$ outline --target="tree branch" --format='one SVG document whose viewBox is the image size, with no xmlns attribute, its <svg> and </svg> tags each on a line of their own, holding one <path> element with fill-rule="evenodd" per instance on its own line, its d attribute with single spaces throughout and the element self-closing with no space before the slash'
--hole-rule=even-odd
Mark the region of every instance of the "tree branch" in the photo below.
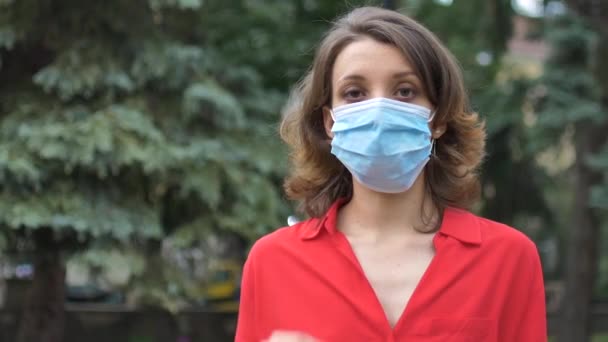
<svg viewBox="0 0 608 342">
<path fill-rule="evenodd" d="M 603 0 L 565 0 L 568 7 L 578 14 L 584 17 L 598 27 L 605 33 L 608 33 L 608 20 L 605 19 L 608 17 L 608 2 Z"/>
</svg>

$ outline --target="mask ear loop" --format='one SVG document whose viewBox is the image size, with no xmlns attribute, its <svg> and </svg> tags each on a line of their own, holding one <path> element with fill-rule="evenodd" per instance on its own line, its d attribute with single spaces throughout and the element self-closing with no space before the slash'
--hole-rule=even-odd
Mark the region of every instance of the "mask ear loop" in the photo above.
<svg viewBox="0 0 608 342">
<path fill-rule="evenodd" d="M 333 125 L 335 125 L 336 121 L 335 115 L 333 110 L 334 109 L 330 108 L 329 107 L 330 115 L 333 121 L 332 128 L 333 130 Z M 333 138 L 332 139 L 333 141 Z"/>
<path fill-rule="evenodd" d="M 431 157 L 436 158 L 436 139 L 432 137 L 432 132 L 431 134 Z M 427 122 L 430 124 L 434 118 L 437 112 L 435 111 L 433 111 L 429 118 Z"/>
</svg>

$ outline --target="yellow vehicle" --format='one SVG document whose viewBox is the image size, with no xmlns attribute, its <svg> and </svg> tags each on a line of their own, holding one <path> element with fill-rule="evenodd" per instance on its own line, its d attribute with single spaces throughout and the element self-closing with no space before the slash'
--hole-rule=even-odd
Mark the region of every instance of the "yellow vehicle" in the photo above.
<svg viewBox="0 0 608 342">
<path fill-rule="evenodd" d="M 234 260 L 222 260 L 211 265 L 209 272 L 209 277 L 206 282 L 204 293 L 205 300 L 210 307 L 222 311 L 236 312 L 238 309 L 242 268 L 241 263 Z"/>
</svg>

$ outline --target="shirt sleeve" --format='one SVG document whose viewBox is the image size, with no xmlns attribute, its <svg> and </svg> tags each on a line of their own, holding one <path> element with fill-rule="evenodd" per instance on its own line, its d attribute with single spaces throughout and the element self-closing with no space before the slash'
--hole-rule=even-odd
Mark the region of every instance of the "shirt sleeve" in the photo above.
<svg viewBox="0 0 608 342">
<path fill-rule="evenodd" d="M 546 318 L 545 295 L 542 269 L 539 256 L 535 245 L 531 241 L 528 247 L 523 254 L 526 260 L 522 260 L 522 265 L 531 265 L 526 269 L 522 268 L 521 277 L 516 274 L 513 281 L 516 285 L 512 287 L 514 291 L 507 302 L 506 316 L 502 321 L 503 328 L 498 338 L 502 342 L 520 341 L 533 342 L 547 342 L 547 327 Z"/>
<path fill-rule="evenodd" d="M 241 289 L 237 325 L 235 342 L 259 342 L 257 336 L 256 328 L 255 301 L 255 277 L 252 256 L 250 254 L 244 266 L 241 284 Z"/>
</svg>

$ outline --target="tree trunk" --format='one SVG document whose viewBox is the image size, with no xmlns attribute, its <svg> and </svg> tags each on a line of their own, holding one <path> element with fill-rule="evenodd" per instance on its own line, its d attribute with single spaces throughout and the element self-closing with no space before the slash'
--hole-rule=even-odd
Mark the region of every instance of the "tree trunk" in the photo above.
<svg viewBox="0 0 608 342">
<path fill-rule="evenodd" d="M 567 240 L 567 253 L 565 283 L 565 294 L 561 305 L 562 313 L 562 320 L 558 332 L 558 342 L 581 342 L 588 341 L 591 333 L 591 301 L 596 280 L 598 261 L 599 221 L 594 211 L 589 205 L 591 188 L 596 182 L 597 174 L 586 165 L 586 159 L 596 147 L 597 143 L 590 132 L 594 129 L 591 122 L 577 123 L 575 141 L 577 159 L 575 163 L 575 194 L 574 213 Z"/>
<path fill-rule="evenodd" d="M 383 7 L 387 9 L 395 10 L 395 0 L 384 0 L 383 3 Z"/>
<path fill-rule="evenodd" d="M 591 169 L 587 164 L 587 158 L 600 150 L 607 143 L 606 132 L 608 128 L 608 123 L 599 124 L 595 122 L 588 121 L 577 124 L 575 140 L 577 159 L 575 165 L 575 192 L 574 214 L 567 245 L 567 255 L 565 281 L 565 294 L 561 305 L 561 323 L 558 329 L 557 342 L 589 341 L 592 334 L 592 318 L 591 305 L 598 269 L 598 258 L 600 234 L 600 224 L 597 212 L 589 206 L 591 187 L 602 183 L 602 176 L 600 172 Z M 596 65 L 592 66 L 592 71 L 602 91 L 601 102 L 604 111 L 608 110 L 608 74 L 603 65 L 604 61 L 608 59 L 608 31 L 603 28 L 597 29 L 600 36 L 595 52 Z M 585 12 L 584 8 L 597 11 L 599 7 L 588 7 L 581 6 L 586 2 L 573 0 L 567 2 L 582 15 L 593 21 L 595 13 Z"/>
<path fill-rule="evenodd" d="M 32 283 L 28 293 L 17 338 L 17 342 L 63 342 L 63 336 L 65 317 L 64 309 L 65 293 L 65 266 L 59 246 L 53 239 L 52 231 L 43 228 L 35 232 L 36 248 L 34 259 L 34 274 Z"/>
</svg>

